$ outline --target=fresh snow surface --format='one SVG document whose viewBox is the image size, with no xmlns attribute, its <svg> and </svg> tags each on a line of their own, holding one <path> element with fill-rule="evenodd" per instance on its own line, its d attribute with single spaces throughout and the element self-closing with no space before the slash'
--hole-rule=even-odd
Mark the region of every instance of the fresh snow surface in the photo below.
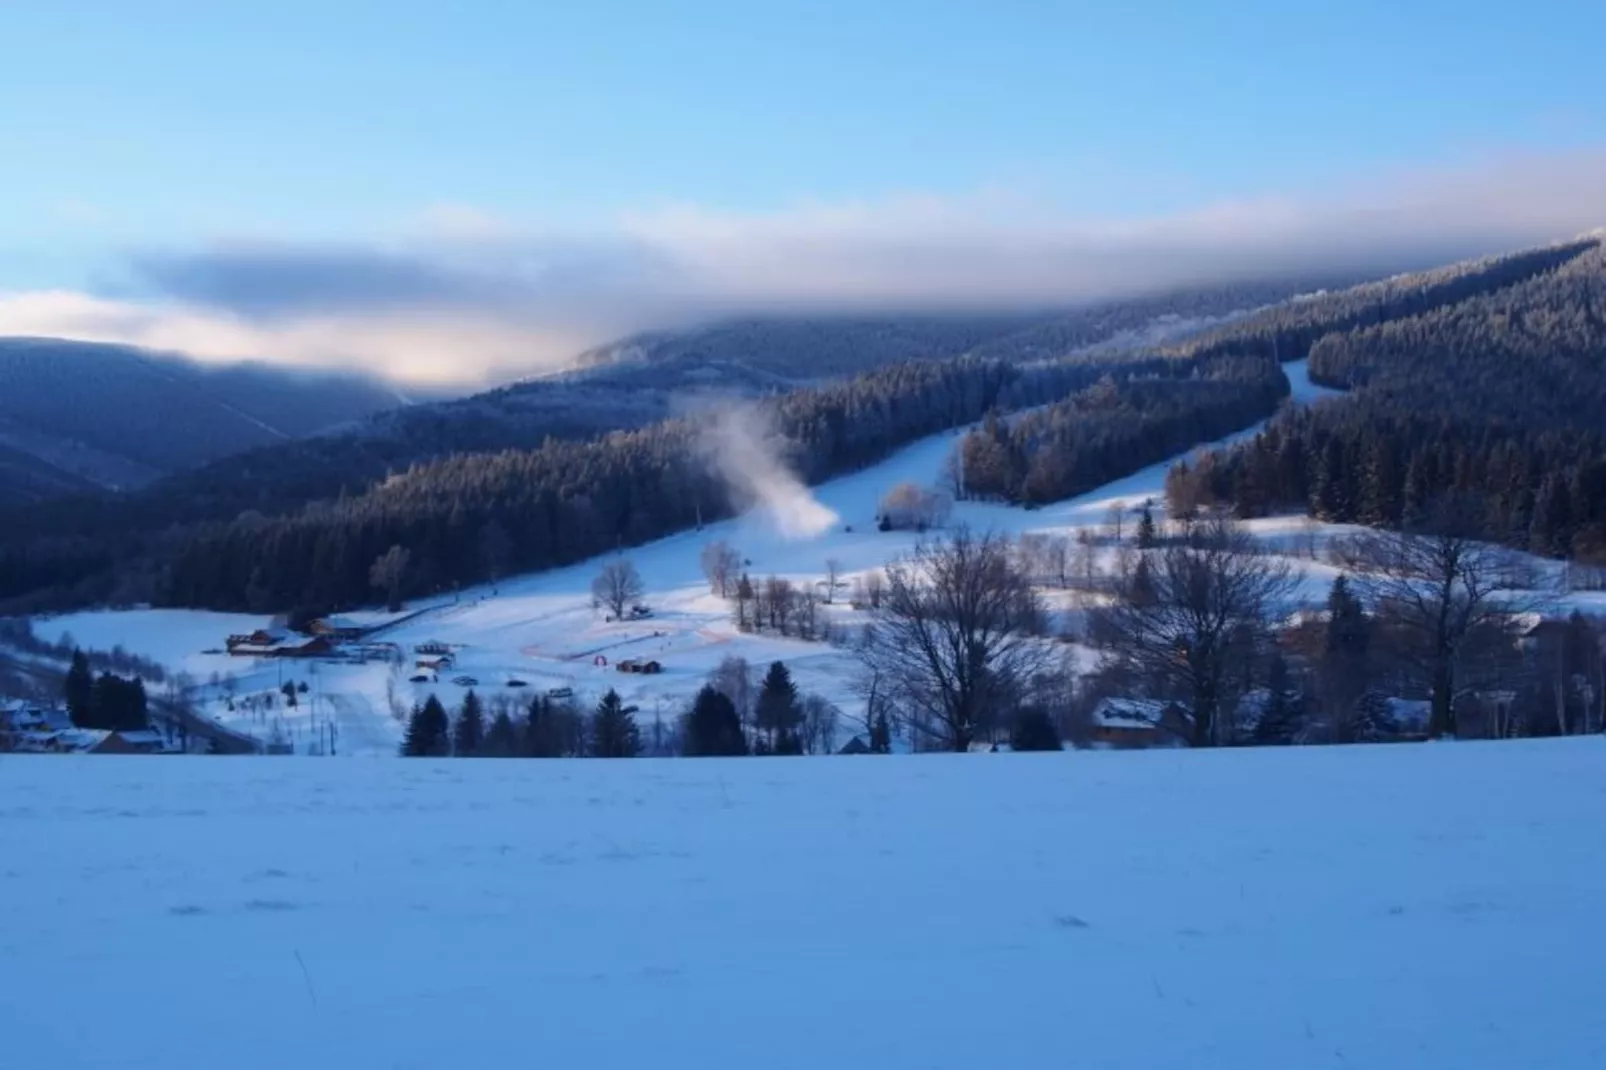
<svg viewBox="0 0 1606 1070">
<path fill-rule="evenodd" d="M 1606 925 L 1605 740 L 1189 752 L 725 760 L 373 762 L 139 758 L 0 758 L 0 1018 L 5 1066 L 74 1070 L 495 1067 L 1059 1070 L 1066 1068 L 1567 1070 L 1606 1066 Z"/>
<path fill-rule="evenodd" d="M 638 710 L 637 719 L 649 734 L 656 718 L 671 724 L 723 657 L 741 655 L 759 672 L 772 659 L 787 662 L 801 689 L 822 694 L 846 712 L 838 742 L 850 735 L 864 704 L 852 687 L 856 663 L 848 651 L 828 644 L 741 633 L 734 626 L 730 604 L 710 595 L 699 564 L 699 552 L 710 540 L 726 539 L 748 559 L 754 578 L 775 574 L 821 589 L 827 559 L 840 563 L 845 584 L 915 546 L 916 534 L 877 532 L 874 521 L 881 495 L 900 481 L 937 485 L 958 433 L 950 432 L 919 440 L 876 465 L 813 488 L 816 500 L 841 521 L 814 539 L 784 538 L 761 512 L 682 533 L 625 552 L 645 579 L 652 618 L 608 624 L 591 604 L 589 587 L 599 561 L 524 576 L 464 592 L 456 601 L 417 602 L 418 616 L 380 636 L 406 647 L 434 639 L 457 647 L 457 666 L 427 684 L 410 684 L 412 657 L 403 673 L 384 666 L 249 660 L 214 653 L 226 635 L 264 625 L 262 617 L 176 610 L 96 611 L 40 621 L 39 632 L 52 640 L 65 630 L 85 645 L 108 648 L 116 643 L 197 678 L 205 712 L 228 726 L 265 739 L 277 729 L 301 752 L 323 744 L 333 727 L 337 755 L 393 755 L 402 736 L 401 714 L 433 691 L 454 708 L 467 690 L 451 681 L 470 676 L 482 697 L 510 696 L 522 701 L 550 689 L 571 688 L 582 705 L 593 705 L 610 686 Z M 1024 532 L 1064 533 L 1105 524 L 1112 505 L 1132 510 L 1152 500 L 1163 517 L 1163 483 L 1174 457 L 1074 499 L 1032 511 L 992 503 L 962 502 L 954 508 L 953 521 L 1014 536 Z M 295 710 L 227 709 L 221 689 L 204 686 L 214 673 L 234 677 L 235 695 L 274 693 L 285 679 L 308 682 L 311 693 Z M 1250 530 L 1294 554 L 1343 530 L 1285 517 L 1253 522 Z M 1303 361 L 1284 365 L 1295 403 L 1308 403 L 1337 392 L 1312 384 Z M 1317 560 L 1302 560 L 1306 599 L 1324 598 L 1334 570 Z M 665 671 L 656 677 L 619 674 L 613 663 L 631 657 L 658 659 Z M 822 619 L 851 625 L 845 585 Z M 1261 428 L 1257 425 L 1210 446 L 1247 439 Z M 386 615 L 372 611 L 348 615 L 376 622 Z M 1050 591 L 1050 605 L 1061 609 L 1064 597 Z M 528 687 L 508 688 L 508 680 L 522 680 Z"/>
</svg>

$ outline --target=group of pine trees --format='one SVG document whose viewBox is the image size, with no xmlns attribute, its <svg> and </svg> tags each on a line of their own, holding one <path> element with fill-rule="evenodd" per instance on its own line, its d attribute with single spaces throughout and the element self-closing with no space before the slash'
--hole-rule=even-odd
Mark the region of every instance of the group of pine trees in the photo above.
<svg viewBox="0 0 1606 1070">
<path fill-rule="evenodd" d="M 125 678 L 106 671 L 94 676 L 87 655 L 81 650 L 74 650 L 63 687 L 63 694 L 72 723 L 79 728 L 129 731 L 146 729 L 149 723 L 149 704 L 144 682 L 140 677 Z"/>
<path fill-rule="evenodd" d="M 1172 376 L 1117 379 L 1110 375 L 1056 403 L 1010 418 L 992 412 L 982 427 L 963 437 L 953 464 L 955 488 L 960 497 L 1040 505 L 1081 494 L 1202 442 L 1220 438 L 1270 415 L 1288 391 L 1288 382 L 1274 361 L 1268 358 L 1227 358 L 1203 364 L 1172 362 Z"/>
<path fill-rule="evenodd" d="M 704 686 L 679 718 L 670 739 L 658 738 L 649 746 L 634 710 L 611 688 L 588 715 L 543 696 L 533 699 L 520 717 L 505 707 L 488 717 L 480 696 L 470 690 L 453 716 L 434 694 L 413 709 L 400 752 L 405 757 L 629 758 L 663 749 L 689 757 L 761 755 L 800 755 L 806 753 L 805 723 L 815 696 L 801 696 L 786 666 L 778 661 L 770 665 L 754 698 L 750 719 L 745 719 L 730 695 L 712 682 Z M 663 731 L 663 726 L 653 725 L 655 736 Z"/>
</svg>

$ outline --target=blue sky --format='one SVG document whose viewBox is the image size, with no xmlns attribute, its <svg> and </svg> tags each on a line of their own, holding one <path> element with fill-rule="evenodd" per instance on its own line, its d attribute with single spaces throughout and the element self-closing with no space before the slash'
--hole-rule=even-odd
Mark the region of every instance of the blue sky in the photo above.
<svg viewBox="0 0 1606 1070">
<path fill-rule="evenodd" d="M 126 297 L 154 287 L 129 263 L 237 242 L 393 250 L 452 221 L 612 248 L 642 240 L 624 221 L 690 212 L 740 220 L 923 200 L 946 205 L 945 219 L 1001 201 L 1061 220 L 1145 222 L 1244 203 L 1335 200 L 1416 174 L 1451 175 L 1509 161 L 1575 160 L 1606 148 L 1606 4 L 1530 2 L 1054 3 L 1033 0 L 828 2 L 362 3 L 57 2 L 0 8 L 0 292 L 59 290 Z"/>
</svg>

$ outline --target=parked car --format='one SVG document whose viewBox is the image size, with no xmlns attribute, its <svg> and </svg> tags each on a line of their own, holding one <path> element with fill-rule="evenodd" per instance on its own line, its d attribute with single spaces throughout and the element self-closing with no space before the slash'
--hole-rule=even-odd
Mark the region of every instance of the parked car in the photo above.
<svg viewBox="0 0 1606 1070">
<path fill-rule="evenodd" d="M 466 687 L 472 687 L 476 686 L 480 683 L 476 678 L 466 675 L 459 675 L 453 679 L 453 683 L 459 686 Z"/>
<path fill-rule="evenodd" d="M 416 674 L 409 678 L 411 683 L 418 684 L 427 683 L 431 681 L 431 677 L 426 674 Z"/>
<path fill-rule="evenodd" d="M 527 682 L 517 678 L 511 678 L 506 682 L 506 686 L 512 688 L 520 688 L 528 686 Z"/>
<path fill-rule="evenodd" d="M 567 687 L 558 687 L 547 690 L 546 694 L 548 698 L 557 699 L 563 699 L 572 698 L 574 694 L 573 688 Z"/>
</svg>

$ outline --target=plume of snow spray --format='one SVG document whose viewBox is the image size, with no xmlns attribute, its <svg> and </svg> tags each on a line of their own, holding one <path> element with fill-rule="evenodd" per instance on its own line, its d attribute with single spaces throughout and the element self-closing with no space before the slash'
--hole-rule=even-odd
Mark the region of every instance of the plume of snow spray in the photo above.
<svg viewBox="0 0 1606 1070">
<path fill-rule="evenodd" d="M 780 438 L 768 425 L 761 412 L 752 405 L 732 405 L 714 411 L 698 445 L 712 467 L 726 483 L 736 508 L 757 513 L 784 539 L 805 539 L 817 536 L 836 524 L 840 517 L 818 501 L 783 459 Z"/>
</svg>

